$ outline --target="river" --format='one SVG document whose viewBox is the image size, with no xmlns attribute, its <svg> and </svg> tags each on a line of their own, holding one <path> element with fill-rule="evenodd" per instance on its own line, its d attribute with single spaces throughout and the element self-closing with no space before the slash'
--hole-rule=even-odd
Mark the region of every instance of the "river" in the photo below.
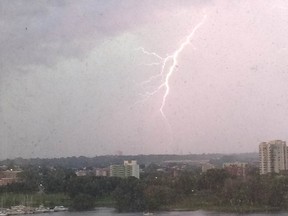
<svg viewBox="0 0 288 216">
<path fill-rule="evenodd" d="M 256 213 L 246 214 L 228 213 L 210 212 L 204 211 L 198 210 L 200 211 L 182 211 L 162 212 L 158 212 L 153 214 L 153 216 L 155 215 L 160 216 L 215 216 L 219 215 L 228 216 L 239 216 L 237 215 L 246 216 L 283 216 L 287 216 L 287 213 Z M 40 216 L 143 216 L 143 213 L 118 213 L 113 210 L 115 209 L 109 208 L 99 208 L 93 211 L 79 212 L 60 212 L 43 214 Z M 32 215 L 35 216 L 35 214 Z"/>
</svg>

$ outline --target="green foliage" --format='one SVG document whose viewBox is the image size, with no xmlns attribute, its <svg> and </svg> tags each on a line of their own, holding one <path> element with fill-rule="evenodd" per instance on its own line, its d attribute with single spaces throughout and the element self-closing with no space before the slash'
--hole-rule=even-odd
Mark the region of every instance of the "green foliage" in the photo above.
<svg viewBox="0 0 288 216">
<path fill-rule="evenodd" d="M 0 193 L 4 206 L 23 204 L 34 206 L 42 204 L 52 207 L 56 205 L 66 205 L 71 204 L 71 208 L 75 210 L 84 210 L 91 209 L 97 203 L 108 200 L 110 205 L 115 204 L 116 209 L 120 212 L 153 211 L 162 210 L 170 207 L 177 208 L 177 207 L 195 209 L 200 208 L 213 210 L 213 207 L 222 210 L 228 209 L 240 211 L 251 209 L 288 209 L 288 176 L 276 174 L 270 175 L 259 175 L 258 171 L 254 169 L 250 170 L 246 178 L 232 177 L 223 169 L 213 169 L 201 174 L 194 169 L 183 171 L 177 176 L 173 177 L 171 173 L 165 171 L 161 172 L 157 171 L 156 167 L 153 163 L 140 178 L 142 179 L 137 179 L 133 177 L 125 179 L 113 177 L 102 177 L 88 176 L 78 177 L 70 170 L 59 167 L 53 168 L 27 166 L 19 176 L 20 182 L 0 187 Z M 25 194 L 24 197 L 16 194 Z M 63 194 L 52 197 L 55 194 Z"/>
<path fill-rule="evenodd" d="M 73 198 L 79 194 L 87 194 L 93 197 L 102 198 L 100 197 L 106 196 L 110 196 L 110 195 L 116 188 L 119 184 L 120 184 L 121 180 L 120 178 L 110 177 L 105 177 L 85 176 L 81 176 L 83 177 L 78 177 L 70 178 L 66 186 L 66 191 L 69 195 L 69 196 Z"/>
<path fill-rule="evenodd" d="M 196 174 L 191 173 L 193 172 L 182 172 L 175 183 L 175 188 L 178 194 L 186 196 L 193 193 L 197 188 L 197 178 L 199 178 L 200 177 Z"/>
<path fill-rule="evenodd" d="M 151 210 L 157 210 L 161 209 L 162 206 L 165 206 L 171 204 L 173 200 L 174 196 L 174 190 L 166 186 L 156 185 L 149 185 L 151 186 L 146 186 L 144 190 L 144 195 L 145 199 L 146 209 Z"/>
<path fill-rule="evenodd" d="M 14 182 L 16 183 L 12 183 L 5 186 L 1 186 L 0 189 L 0 193 L 12 193 L 10 192 L 17 193 L 32 193 L 38 190 L 38 186 L 30 183 L 24 182 Z"/>
<path fill-rule="evenodd" d="M 29 166 L 22 172 L 18 174 L 18 178 L 19 176 L 21 183 L 19 184 L 23 184 L 22 186 L 23 190 L 22 191 L 15 188 L 15 190 L 11 190 L 8 192 L 12 192 L 21 193 L 19 192 L 26 193 L 27 191 L 27 190 L 31 192 L 35 192 L 39 190 L 39 186 L 41 182 L 41 177 L 39 173 L 39 168 L 31 166 Z M 16 184 L 18 184 L 17 182 Z"/>
<path fill-rule="evenodd" d="M 28 206 L 37 207 L 42 204 L 48 207 L 53 208 L 57 205 L 62 205 L 66 206 L 70 205 L 70 200 L 68 196 L 64 194 L 43 194 L 35 193 L 31 194 L 31 193 L 27 194 L 9 193 L 2 193 L 4 194 L 0 194 L 1 206 L 2 204 L 4 208 L 7 208 L 11 206 L 19 205 L 20 204 Z"/>
<path fill-rule="evenodd" d="M 81 211 L 89 210 L 93 209 L 95 205 L 94 204 L 95 202 L 93 197 L 87 194 L 79 194 L 73 198 L 71 208 L 72 210 Z"/>
<path fill-rule="evenodd" d="M 80 157 L 53 158 L 49 159 L 42 159 L 38 158 L 30 159 L 17 158 L 13 160 L 8 159 L 0 162 L 1 165 L 11 165 L 9 164 L 17 165 L 22 167 L 31 165 L 36 167 L 40 166 L 55 167 L 76 168 L 77 169 L 85 167 L 106 167 L 112 164 L 118 164 L 123 163 L 123 160 L 137 160 L 139 164 L 151 164 L 149 163 L 159 164 L 163 162 L 168 160 L 172 161 L 191 160 L 212 160 L 225 155 L 221 154 L 203 154 L 173 155 L 166 155 L 162 154 L 160 155 L 136 155 L 131 156 L 127 155 L 117 156 L 113 155 L 97 156 L 92 158 L 80 156 Z M 249 153 L 247 154 L 238 154 L 237 157 L 238 161 L 242 158 L 255 158 L 259 157 L 257 153 Z"/>
<path fill-rule="evenodd" d="M 145 210 L 146 206 L 144 196 L 143 189 L 144 189 L 143 185 L 140 180 L 133 177 L 130 177 L 126 179 L 123 179 L 116 189 L 113 193 L 113 196 L 116 202 L 116 209 L 120 212 L 134 212 L 141 211 Z"/>
<path fill-rule="evenodd" d="M 200 176 L 198 180 L 197 185 L 198 190 L 209 190 L 215 192 L 220 192 L 223 187 L 226 180 L 227 179 L 229 178 L 229 174 L 223 169 L 211 169 L 204 173 Z"/>
<path fill-rule="evenodd" d="M 40 169 L 41 183 L 42 184 L 46 193 L 53 193 L 66 192 L 67 188 L 66 187 L 69 181 L 76 176 L 73 171 L 69 169 L 65 169 L 61 167 L 59 167 L 50 169 L 44 168 Z"/>
</svg>

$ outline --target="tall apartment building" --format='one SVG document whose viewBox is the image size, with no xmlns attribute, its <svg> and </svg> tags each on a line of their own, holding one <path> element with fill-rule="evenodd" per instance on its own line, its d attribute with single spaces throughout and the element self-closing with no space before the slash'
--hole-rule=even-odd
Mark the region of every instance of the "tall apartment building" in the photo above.
<svg viewBox="0 0 288 216">
<path fill-rule="evenodd" d="M 125 161 L 124 162 L 124 167 L 126 167 L 125 172 L 126 170 L 126 175 L 129 176 L 133 176 L 139 179 L 139 165 L 138 165 L 136 160 L 127 160 Z"/>
<path fill-rule="evenodd" d="M 123 165 L 111 165 L 110 168 L 110 176 L 112 176 L 124 178 L 128 177 L 133 176 L 137 178 L 139 178 L 139 165 L 138 165 L 136 160 L 125 160 Z"/>
<path fill-rule="evenodd" d="M 263 142 L 259 144 L 259 149 L 260 169 L 260 174 L 274 173 L 278 173 L 281 171 L 286 170 L 288 169 L 287 150 L 286 142 L 284 141 L 279 140 L 276 140 L 268 142 Z"/>
</svg>

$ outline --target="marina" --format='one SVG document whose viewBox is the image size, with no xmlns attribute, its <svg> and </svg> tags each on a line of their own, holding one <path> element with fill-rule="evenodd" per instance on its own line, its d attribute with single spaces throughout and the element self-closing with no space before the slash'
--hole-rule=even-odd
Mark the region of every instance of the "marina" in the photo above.
<svg viewBox="0 0 288 216">
<path fill-rule="evenodd" d="M 11 206 L 11 208 L 6 208 L 8 209 L 2 208 L 0 212 L 0 216 L 15 215 L 32 214 L 50 213 L 55 212 L 59 212 L 68 211 L 68 208 L 67 208 L 63 206 L 56 206 L 53 208 L 44 207 L 43 205 L 38 206 L 40 207 L 35 208 L 27 206 L 21 205 L 17 205 L 19 206 Z"/>
</svg>

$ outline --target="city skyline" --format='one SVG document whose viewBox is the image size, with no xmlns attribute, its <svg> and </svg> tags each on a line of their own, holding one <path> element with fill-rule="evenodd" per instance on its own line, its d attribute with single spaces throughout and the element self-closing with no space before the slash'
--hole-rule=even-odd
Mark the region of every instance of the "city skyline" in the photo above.
<svg viewBox="0 0 288 216">
<path fill-rule="evenodd" d="M 288 140 L 288 84 L 288 66 L 287 62 L 288 42 L 288 4 L 285 0 L 267 1 L 236 1 L 204 0 L 158 1 L 146 0 L 141 2 L 128 0 L 82 1 L 51 0 L 44 2 L 32 1 L 28 4 L 24 1 L 13 1 L 5 0 L 0 2 L 0 44 L 0 140 L 1 144 L 0 159 L 21 157 L 26 158 L 52 158 L 56 157 L 110 155 L 121 153 L 125 155 L 154 154 L 185 154 L 258 152 L 258 144 L 266 140 Z"/>
</svg>

